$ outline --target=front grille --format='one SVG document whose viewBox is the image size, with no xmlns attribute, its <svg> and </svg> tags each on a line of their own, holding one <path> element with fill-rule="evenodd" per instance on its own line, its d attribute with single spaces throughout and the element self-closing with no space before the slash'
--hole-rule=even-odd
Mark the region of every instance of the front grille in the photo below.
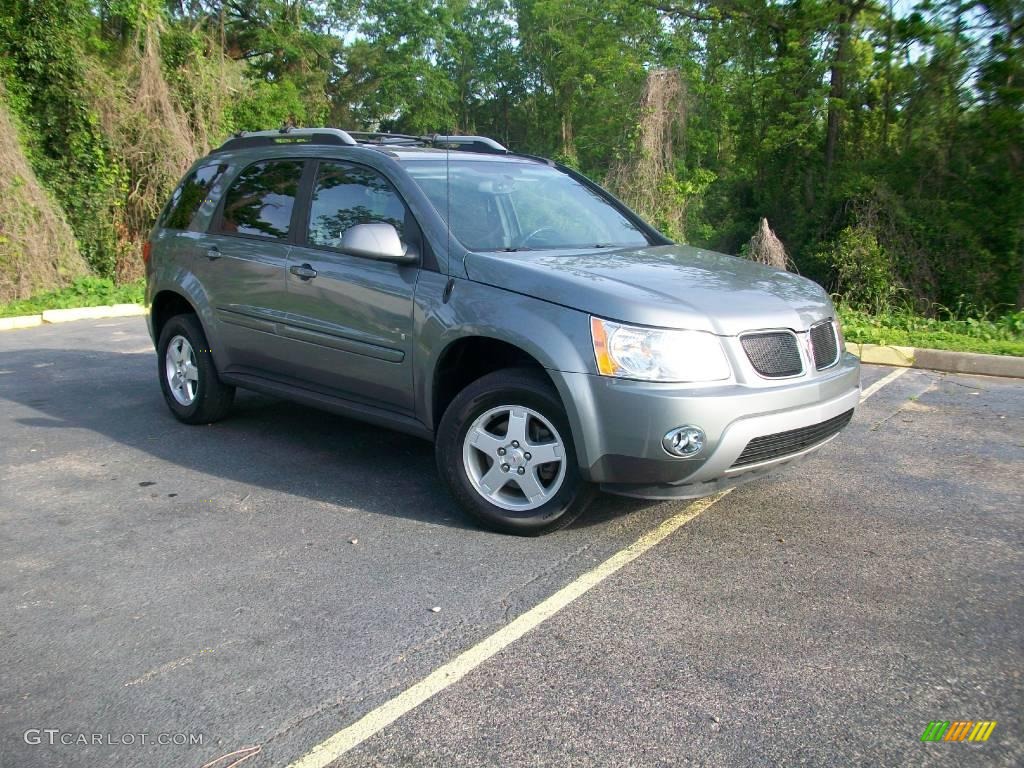
<svg viewBox="0 0 1024 768">
<path fill-rule="evenodd" d="M 823 422 L 805 427 L 755 438 L 749 442 L 732 467 L 739 467 L 754 464 L 799 452 L 823 441 L 841 431 L 850 421 L 854 413 L 852 409 L 844 413 Z"/>
<path fill-rule="evenodd" d="M 799 375 L 803 369 L 796 337 L 793 333 L 782 331 L 772 331 L 741 336 L 742 345 L 755 370 L 762 376 L 770 378 L 781 378 Z"/>
<path fill-rule="evenodd" d="M 811 327 L 810 334 L 815 366 L 817 370 L 828 368 L 837 362 L 839 351 L 835 327 L 832 321 L 827 321 Z"/>
</svg>

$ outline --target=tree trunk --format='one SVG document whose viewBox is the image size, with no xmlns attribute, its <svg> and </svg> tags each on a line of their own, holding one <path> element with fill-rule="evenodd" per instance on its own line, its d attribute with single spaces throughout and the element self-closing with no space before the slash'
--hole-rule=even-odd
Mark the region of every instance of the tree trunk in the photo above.
<svg viewBox="0 0 1024 768">
<path fill-rule="evenodd" d="M 844 73 L 845 63 L 849 41 L 849 26 L 845 11 L 838 26 L 835 54 L 830 69 L 830 89 L 828 103 L 826 140 L 825 147 L 825 183 L 827 188 L 830 181 L 840 135 L 842 114 L 841 102 L 845 95 L 845 82 Z"/>
<path fill-rule="evenodd" d="M 568 158 L 575 158 L 576 154 L 575 150 L 573 128 L 571 118 L 567 113 L 563 112 L 561 119 L 561 132 L 562 154 Z"/>
<path fill-rule="evenodd" d="M 894 27 L 894 0 L 888 0 L 887 11 L 885 47 L 886 53 L 884 80 L 883 109 L 883 119 L 881 141 L 883 150 L 888 149 L 890 127 L 892 120 L 892 70 Z"/>
<path fill-rule="evenodd" d="M 836 33 L 836 44 L 830 71 L 830 90 L 829 94 L 825 151 L 825 186 L 828 187 L 841 136 L 843 112 L 846 108 L 843 102 L 846 96 L 845 79 L 850 40 L 853 24 L 866 3 L 866 0 L 856 0 L 852 3 L 841 2 Z"/>
<path fill-rule="evenodd" d="M 509 100 L 506 93 L 502 97 L 502 102 L 504 121 L 504 143 L 507 147 L 510 142 L 509 135 L 510 137 L 510 119 Z"/>
</svg>

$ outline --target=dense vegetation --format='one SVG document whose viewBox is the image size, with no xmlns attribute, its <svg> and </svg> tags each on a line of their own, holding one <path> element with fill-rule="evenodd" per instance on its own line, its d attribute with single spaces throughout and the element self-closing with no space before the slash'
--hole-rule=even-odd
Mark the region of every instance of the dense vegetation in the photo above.
<svg viewBox="0 0 1024 768">
<path fill-rule="evenodd" d="M 842 294 L 847 306 L 877 314 L 900 308 L 948 318 L 1000 314 L 1024 302 L 1024 7 L 1016 0 L 724 0 L 131 0 L 4 0 L 0 5 L 0 127 L 12 123 L 21 167 L 0 142 L 0 302 L 61 286 L 89 269 L 94 276 L 131 280 L 139 276 L 139 244 L 172 185 L 191 160 L 235 130 L 276 127 L 285 122 L 410 132 L 476 132 L 494 136 L 516 150 L 554 156 L 613 186 L 674 238 L 738 254 L 766 216 L 796 268 Z M 28 266 L 25 241 L 34 241 L 47 269 Z"/>
</svg>

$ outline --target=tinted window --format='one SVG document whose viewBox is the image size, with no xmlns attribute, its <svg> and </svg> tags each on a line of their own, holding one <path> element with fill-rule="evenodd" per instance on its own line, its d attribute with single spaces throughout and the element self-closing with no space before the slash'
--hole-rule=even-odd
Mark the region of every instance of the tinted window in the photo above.
<svg viewBox="0 0 1024 768">
<path fill-rule="evenodd" d="M 385 222 L 393 225 L 402 236 L 405 217 L 405 206 L 391 184 L 380 174 L 370 169 L 341 163 L 325 162 L 320 165 L 311 202 L 309 230 L 309 240 L 311 244 L 332 247 L 339 247 L 343 233 L 353 225 L 366 223 Z"/>
<path fill-rule="evenodd" d="M 292 213 L 303 167 L 303 161 L 268 161 L 255 164 L 245 169 L 234 182 L 225 196 L 221 228 L 223 232 L 274 238 L 285 238 L 289 231 Z"/>
<path fill-rule="evenodd" d="M 160 222 L 160 227 L 175 229 L 188 229 L 194 216 L 202 204 L 207 200 L 209 191 L 224 173 L 228 166 L 223 164 L 212 164 L 202 166 L 189 175 L 175 190 Z"/>
</svg>

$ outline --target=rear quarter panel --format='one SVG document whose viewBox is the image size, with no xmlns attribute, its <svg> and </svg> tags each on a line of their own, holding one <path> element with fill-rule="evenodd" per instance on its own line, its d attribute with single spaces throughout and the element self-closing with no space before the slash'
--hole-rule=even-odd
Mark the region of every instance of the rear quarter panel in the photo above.
<svg viewBox="0 0 1024 768">
<path fill-rule="evenodd" d="M 155 298 L 164 291 L 175 293 L 187 300 L 195 310 L 201 321 L 218 368 L 226 365 L 218 338 L 210 304 L 205 289 L 193 270 L 197 249 L 206 236 L 201 232 L 170 230 L 158 230 L 152 238 L 151 270 L 147 282 L 146 303 L 149 310 L 148 319 L 150 333 L 155 345 L 158 341 L 154 333 L 152 307 Z"/>
</svg>

